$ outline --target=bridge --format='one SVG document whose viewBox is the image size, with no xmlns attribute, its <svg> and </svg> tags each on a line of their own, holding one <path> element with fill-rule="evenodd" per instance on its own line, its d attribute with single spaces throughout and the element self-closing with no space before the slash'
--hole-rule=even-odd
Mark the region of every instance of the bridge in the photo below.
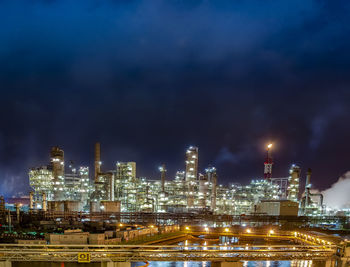
<svg viewBox="0 0 350 267">
<path fill-rule="evenodd" d="M 335 251 L 335 245 L 256 245 L 252 246 L 246 245 L 197 246 L 191 245 L 166 245 L 162 246 L 156 245 L 45 245 L 11 244 L 0 244 L 0 261 L 25 261 L 32 262 L 36 261 L 59 262 L 78 262 L 78 256 L 82 253 L 87 253 L 90 262 L 121 262 L 144 261 L 202 261 L 229 262 L 245 260 L 294 260 L 298 259 L 307 260 L 319 260 L 331 258 Z"/>
<path fill-rule="evenodd" d="M 333 241 L 330 236 L 323 236 L 315 234 L 298 232 L 280 232 L 266 235 L 247 233 L 241 233 L 240 237 L 249 237 L 275 239 L 285 240 L 286 238 L 294 241 L 287 244 L 264 245 L 256 244 L 230 244 L 226 243 L 219 245 L 207 245 L 207 242 L 200 245 L 193 245 L 185 242 L 180 245 L 122 245 L 67 245 L 63 244 L 59 245 L 35 244 L 0 244 L 0 267 L 10 267 L 12 262 L 56 262 L 60 263 L 69 262 L 82 262 L 100 263 L 100 266 L 115 267 L 120 266 L 129 267 L 131 262 L 158 261 L 211 261 L 213 266 L 241 266 L 242 261 L 268 261 L 291 260 L 310 260 L 334 262 L 335 255 L 339 255 L 339 244 Z M 188 235 L 193 235 L 204 234 L 207 232 L 195 232 L 189 231 Z M 237 236 L 229 233 L 219 235 L 226 235 Z"/>
</svg>

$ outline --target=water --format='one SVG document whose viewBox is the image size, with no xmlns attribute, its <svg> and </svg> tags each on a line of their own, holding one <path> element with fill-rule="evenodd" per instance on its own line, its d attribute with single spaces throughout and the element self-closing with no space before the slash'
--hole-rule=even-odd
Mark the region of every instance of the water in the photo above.
<svg viewBox="0 0 350 267">
<path fill-rule="evenodd" d="M 295 261 L 243 261 L 243 267 L 311 267 L 322 266 L 326 265 L 324 261 L 320 262 L 314 262 L 310 260 L 299 260 Z M 149 267 L 211 267 L 211 262 L 150 262 Z M 134 262 L 130 265 L 133 267 L 141 266 L 145 264 L 144 262 Z"/>
<path fill-rule="evenodd" d="M 243 261 L 243 267 L 325 267 L 325 261 L 319 262 L 304 260 L 299 260 L 297 261 Z M 100 263 L 80 264 L 82 263 L 64 263 L 64 264 L 57 262 L 33 262 L 29 264 L 28 262 L 13 262 L 11 267 L 28 267 L 29 265 L 32 267 L 94 267 L 98 267 L 105 266 Z M 149 267 L 211 267 L 211 262 L 150 262 Z M 130 267 L 136 267 L 145 265 L 145 262 L 132 262 Z"/>
<path fill-rule="evenodd" d="M 316 262 L 311 260 L 294 260 L 292 261 L 243 261 L 243 267 L 318 267 L 325 266 L 325 261 L 320 261 Z M 239 244 L 239 238 L 232 236 L 219 236 L 219 240 L 213 242 L 207 242 L 203 238 L 194 240 L 185 240 L 181 242 L 177 242 L 177 245 L 182 246 L 189 246 L 188 250 L 191 249 L 191 245 L 196 246 L 205 246 L 210 243 L 210 245 Z M 204 261 L 202 262 L 149 262 L 149 267 L 211 267 L 211 262 Z M 130 266 L 135 267 L 146 265 L 144 262 L 134 262 Z M 255 243 L 264 244 L 265 242 L 264 240 L 260 240 L 255 239 Z"/>
</svg>

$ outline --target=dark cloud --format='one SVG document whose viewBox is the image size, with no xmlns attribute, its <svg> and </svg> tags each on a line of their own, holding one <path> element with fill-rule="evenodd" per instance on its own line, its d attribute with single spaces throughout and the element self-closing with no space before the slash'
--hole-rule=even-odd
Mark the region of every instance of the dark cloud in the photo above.
<svg viewBox="0 0 350 267">
<path fill-rule="evenodd" d="M 18 190 L 28 190 L 27 168 L 47 163 L 50 145 L 62 146 L 68 158 L 91 167 L 93 144 L 96 140 L 101 140 L 105 168 L 111 169 L 117 160 L 137 160 L 139 176 L 155 177 L 157 164 L 168 163 L 169 176 L 184 166 L 184 148 L 193 144 L 200 147 L 200 168 L 204 169 L 209 164 L 216 164 L 222 182 L 246 182 L 253 177 L 261 176 L 265 142 L 276 142 L 274 152 L 276 176 L 287 175 L 290 163 L 298 163 L 304 170 L 312 166 L 316 185 L 323 190 L 349 169 L 348 160 L 350 145 L 347 141 L 350 133 L 348 104 L 350 100 L 349 83 L 350 55 L 348 49 L 350 42 L 349 3 L 345 1 L 307 0 L 283 1 L 209 1 L 205 0 L 105 1 L 5 1 L 0 1 L 0 68 L 0 126 L 0 167 L 1 191 L 6 195 Z"/>
</svg>

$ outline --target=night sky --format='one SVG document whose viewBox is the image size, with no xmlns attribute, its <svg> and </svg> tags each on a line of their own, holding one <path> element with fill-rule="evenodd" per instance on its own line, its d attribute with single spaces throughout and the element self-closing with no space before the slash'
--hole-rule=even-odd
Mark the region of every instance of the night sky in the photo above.
<svg viewBox="0 0 350 267">
<path fill-rule="evenodd" d="M 184 169 L 184 157 L 187 146 L 198 145 L 200 170 L 211 164 L 217 167 L 220 183 L 238 182 L 246 184 L 253 178 L 262 177 L 265 147 L 268 142 L 274 142 L 273 156 L 275 161 L 273 177 L 287 176 L 290 164 L 295 163 L 301 166 L 304 179 L 307 168 L 313 168 L 313 185 L 320 190 L 327 188 L 350 168 L 350 2 L 329 0 L 289 0 L 285 1 L 233 0 L 124 0 L 116 1 L 84 0 L 43 1 L 37 0 L 0 0 L 0 193 L 8 196 L 20 191 L 28 193 L 28 168 L 48 164 L 50 147 L 56 145 L 64 148 L 66 160 L 72 159 L 76 164 L 93 166 L 93 143 L 101 141 L 103 166 L 105 170 L 113 169 L 116 161 L 137 161 L 139 177 L 159 178 L 157 167 L 164 162 L 167 166 L 169 179 L 173 177 L 177 169 Z"/>
</svg>

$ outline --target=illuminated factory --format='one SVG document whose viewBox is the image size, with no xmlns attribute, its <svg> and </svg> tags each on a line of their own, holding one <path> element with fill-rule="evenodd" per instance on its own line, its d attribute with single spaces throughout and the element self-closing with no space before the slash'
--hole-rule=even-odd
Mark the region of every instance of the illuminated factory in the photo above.
<svg viewBox="0 0 350 267">
<path fill-rule="evenodd" d="M 165 212 L 176 213 L 197 212 L 215 214 L 240 215 L 244 214 L 271 215 L 321 215 L 324 211 L 322 195 L 311 193 L 311 169 L 307 173 L 305 190 L 302 195 L 299 188 L 301 169 L 297 166 L 292 164 L 288 177 L 276 178 L 272 176 L 273 161 L 271 155 L 272 144 L 267 146 L 267 155 L 264 165 L 264 179 L 253 180 L 247 185 L 232 184 L 225 186 L 218 183 L 218 177 L 216 168 L 212 166 L 205 168 L 203 173 L 199 172 L 198 162 L 199 152 L 198 147 L 190 146 L 185 153 L 185 171 L 178 171 L 173 179 L 167 179 L 166 164 L 159 166 L 160 178 L 153 180 L 137 176 L 135 162 L 117 162 L 113 170 L 103 171 L 102 168 L 100 143 L 95 143 L 94 175 L 91 182 L 89 168 L 84 166 L 76 167 L 72 162 L 66 167 L 63 150 L 58 147 L 53 147 L 50 154 L 51 160 L 50 165 L 31 169 L 29 173 L 30 186 L 34 189 L 30 194 L 30 209 L 61 211 L 110 212 Z"/>
</svg>

